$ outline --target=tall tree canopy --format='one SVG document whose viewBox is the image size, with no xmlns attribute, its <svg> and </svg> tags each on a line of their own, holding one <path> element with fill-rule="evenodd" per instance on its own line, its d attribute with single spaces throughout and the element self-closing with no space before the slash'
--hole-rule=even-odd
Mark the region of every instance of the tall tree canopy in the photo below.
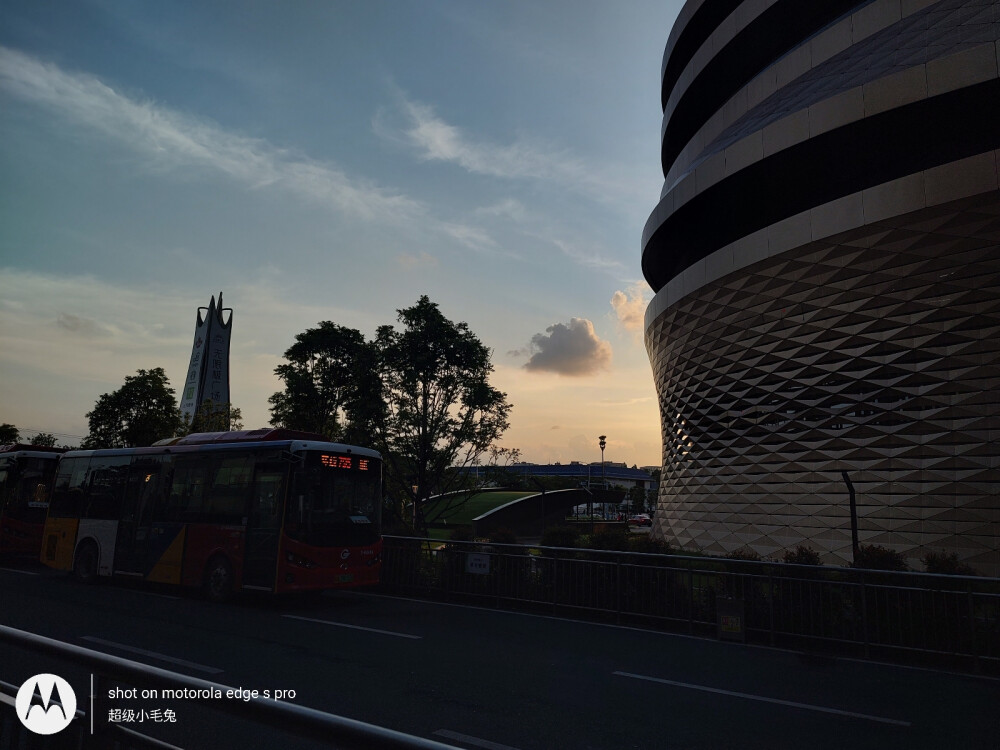
<svg viewBox="0 0 1000 750">
<path fill-rule="evenodd" d="M 15 444 L 20 442 L 20 434 L 18 429 L 15 425 L 8 423 L 0 424 L 0 444 Z"/>
<path fill-rule="evenodd" d="M 414 306 L 397 311 L 400 328 L 382 325 L 369 343 L 359 331 L 327 322 L 296 336 L 296 342 L 285 354 L 286 362 L 274 370 L 286 385 L 284 390 L 271 396 L 272 425 L 317 432 L 333 439 L 372 446 L 382 453 L 390 495 L 413 503 L 415 521 L 422 526 L 421 504 L 429 496 L 447 491 L 461 474 L 450 469 L 475 464 L 486 454 L 496 454 L 496 444 L 508 426 L 510 407 L 505 394 L 488 383 L 493 370 L 490 350 L 473 334 L 466 323 L 449 321 L 425 295 Z"/>
<path fill-rule="evenodd" d="M 124 386 L 109 394 L 103 394 L 97 401 L 93 410 L 86 415 L 89 421 L 89 434 L 82 443 L 82 447 L 87 449 L 147 446 L 161 439 L 174 436 L 181 429 L 183 421 L 172 389 L 162 368 L 156 368 L 149 370 L 138 370 L 135 376 L 126 376 Z"/>
<path fill-rule="evenodd" d="M 509 425 L 510 406 L 505 394 L 490 385 L 489 378 L 493 371 L 490 350 L 475 336 L 465 322 L 455 323 L 446 318 L 427 296 L 422 296 L 414 306 L 398 311 L 399 330 L 386 326 L 380 327 L 374 342 L 381 368 L 382 395 L 386 408 L 382 419 L 375 422 L 376 443 L 386 456 L 386 472 L 394 490 L 406 496 L 414 503 L 416 524 L 422 526 L 421 505 L 430 495 L 448 491 L 459 474 L 448 469 L 474 464 L 495 445 Z"/>
<path fill-rule="evenodd" d="M 285 353 L 286 363 L 279 365 L 274 371 L 285 384 L 285 389 L 270 396 L 271 425 L 313 432 L 334 440 L 346 440 L 357 395 L 365 390 L 363 380 L 378 376 L 361 370 L 362 364 L 369 364 L 370 357 L 364 337 L 359 331 L 324 320 L 317 328 L 311 328 L 296 336 L 296 342 Z"/>
</svg>

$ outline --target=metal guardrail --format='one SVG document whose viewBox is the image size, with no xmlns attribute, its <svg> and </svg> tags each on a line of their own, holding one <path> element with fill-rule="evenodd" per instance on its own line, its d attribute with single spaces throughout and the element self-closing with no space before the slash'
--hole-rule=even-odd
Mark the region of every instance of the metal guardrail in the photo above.
<svg viewBox="0 0 1000 750">
<path fill-rule="evenodd" d="M 686 633 L 735 639 L 776 646 L 845 653 L 866 658 L 897 658 L 970 671 L 1000 673 L 1000 579 L 908 573 L 685 556 L 463 542 L 447 542 L 408 537 L 384 537 L 382 587 L 388 591 L 428 597 L 460 599 L 494 607 L 574 615 Z"/>
<path fill-rule="evenodd" d="M 453 746 L 301 706 L 260 698 L 247 700 L 215 700 L 202 702 L 209 710 L 227 714 L 279 732 L 324 743 L 329 747 L 347 750 L 460 750 Z M 91 670 L 94 676 L 94 696 L 106 695 L 107 686 L 121 683 L 138 688 L 164 689 L 219 690 L 224 695 L 231 687 L 120 658 L 16 629 L 0 625 L 0 642 L 39 654 L 53 656 L 70 665 Z M 63 732 L 47 736 L 33 734 L 23 727 L 14 712 L 14 697 L 18 687 L 0 681 L 0 748 L 80 748 L 87 750 L 110 748 L 154 748 L 158 750 L 179 750 L 174 745 L 146 736 L 119 724 L 112 723 L 86 700 L 79 699 L 76 720 Z M 275 748 L 288 744 L 275 741 Z"/>
</svg>

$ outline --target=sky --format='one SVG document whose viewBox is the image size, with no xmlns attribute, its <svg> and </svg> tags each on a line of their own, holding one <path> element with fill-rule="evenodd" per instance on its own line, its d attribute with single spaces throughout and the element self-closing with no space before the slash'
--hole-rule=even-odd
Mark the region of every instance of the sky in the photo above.
<svg viewBox="0 0 1000 750">
<path fill-rule="evenodd" d="M 179 395 L 190 355 L 197 311 L 221 291 L 232 312 L 231 397 L 250 429 L 269 424 L 268 397 L 282 387 L 273 371 L 297 334 L 327 319 L 370 336 L 426 294 L 451 321 L 464 321 L 492 352 L 493 382 L 514 406 L 502 444 L 532 462 L 600 461 L 598 435 L 607 435 L 606 460 L 645 466 L 660 463 L 659 417 L 650 365 L 642 340 L 642 317 L 652 293 L 640 271 L 641 229 L 659 197 L 660 63 L 681 0 L 497 0 L 333 0 L 259 1 L 0 0 L 0 422 L 18 425 L 24 438 L 40 431 L 55 433 L 61 443 L 76 444 L 88 431 L 86 412 L 138 370 L 162 367 Z"/>
</svg>

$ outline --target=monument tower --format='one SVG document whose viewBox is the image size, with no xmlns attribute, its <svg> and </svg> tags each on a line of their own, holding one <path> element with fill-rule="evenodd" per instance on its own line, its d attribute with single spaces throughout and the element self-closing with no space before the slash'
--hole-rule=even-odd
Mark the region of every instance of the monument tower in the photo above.
<svg viewBox="0 0 1000 750">
<path fill-rule="evenodd" d="M 209 400 L 214 406 L 214 410 L 228 409 L 230 398 L 229 373 L 229 353 L 231 333 L 232 308 L 223 308 L 222 292 L 220 292 L 217 306 L 214 295 L 208 307 L 198 307 L 193 347 L 182 396 L 180 409 L 185 420 L 192 420 L 202 404 Z M 229 312 L 228 319 L 224 319 L 225 312 Z"/>
</svg>

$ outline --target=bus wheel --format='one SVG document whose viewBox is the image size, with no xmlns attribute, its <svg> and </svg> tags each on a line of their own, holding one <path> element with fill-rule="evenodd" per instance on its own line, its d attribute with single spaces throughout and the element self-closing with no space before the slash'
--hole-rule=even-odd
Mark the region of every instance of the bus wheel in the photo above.
<svg viewBox="0 0 1000 750">
<path fill-rule="evenodd" d="M 98 551 L 96 546 L 92 541 L 88 541 L 81 544 L 77 550 L 74 560 L 73 574 L 77 581 L 84 584 L 92 584 L 96 582 L 98 577 Z"/>
<path fill-rule="evenodd" d="M 211 559 L 206 567 L 204 578 L 203 589 L 206 596 L 210 601 L 220 602 L 227 600 L 232 595 L 233 587 L 233 574 L 231 566 L 223 556 L 218 556 Z"/>
</svg>

